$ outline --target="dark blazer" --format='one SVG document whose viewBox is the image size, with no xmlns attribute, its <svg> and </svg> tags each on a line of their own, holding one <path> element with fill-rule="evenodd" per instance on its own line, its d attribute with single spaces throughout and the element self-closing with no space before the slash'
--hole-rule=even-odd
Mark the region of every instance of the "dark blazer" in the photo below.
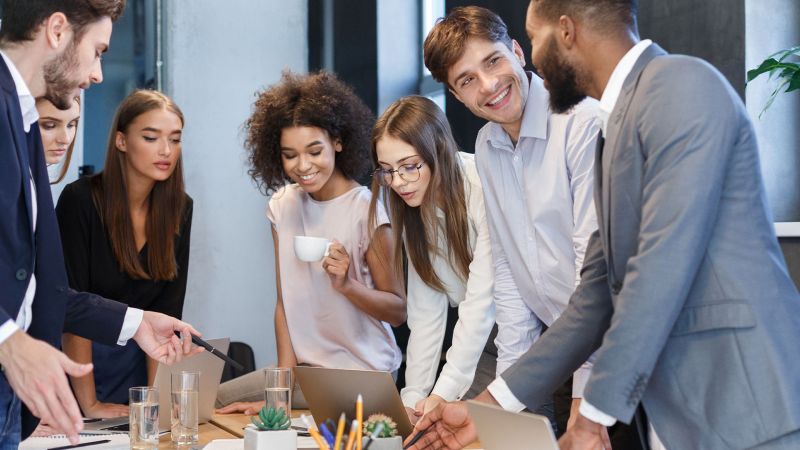
<svg viewBox="0 0 800 450">
<path fill-rule="evenodd" d="M 62 333 L 66 331 L 93 340 L 109 344 L 117 343 L 127 306 L 89 293 L 80 293 L 69 289 L 62 250 L 38 124 L 34 123 L 29 133 L 25 134 L 15 85 L 4 60 L 0 57 L 0 323 L 16 319 L 32 275 L 35 272 L 37 285 L 33 306 L 33 319 L 27 334 L 59 347 Z M 38 204 L 36 232 L 32 228 L 32 199 L 35 193 Z M 35 192 L 30 187 L 30 173 L 34 178 Z"/>
<path fill-rule="evenodd" d="M 755 134 L 741 99 L 717 70 L 702 60 L 680 55 L 668 55 L 655 43 L 646 49 L 627 78 L 608 121 L 606 143 L 597 150 L 595 195 L 599 229 L 590 240 L 579 285 L 566 311 L 519 362 L 502 375 L 514 394 L 532 409 L 596 349 L 594 366 L 584 394 L 586 401 L 606 413 L 628 423 L 640 401 L 657 433 L 672 448 L 733 449 L 750 448 L 800 430 L 800 361 L 797 346 L 800 339 L 800 296 L 788 274 L 767 207 Z"/>
</svg>

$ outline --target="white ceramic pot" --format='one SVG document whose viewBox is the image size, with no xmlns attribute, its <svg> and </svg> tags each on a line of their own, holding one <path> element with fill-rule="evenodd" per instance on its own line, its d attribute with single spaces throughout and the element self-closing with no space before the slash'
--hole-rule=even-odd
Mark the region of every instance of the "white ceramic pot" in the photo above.
<svg viewBox="0 0 800 450">
<path fill-rule="evenodd" d="M 388 438 L 375 438 L 369 448 L 369 450 L 403 450 L 403 441 L 401 436 L 396 436 Z M 368 439 L 367 437 L 364 437 L 362 446 L 366 446 Z"/>
<path fill-rule="evenodd" d="M 245 429 L 244 442 L 244 450 L 297 450 L 297 432 L 291 429 L 287 430 L 271 431 L 260 431 L 253 426 L 249 426 Z"/>
</svg>

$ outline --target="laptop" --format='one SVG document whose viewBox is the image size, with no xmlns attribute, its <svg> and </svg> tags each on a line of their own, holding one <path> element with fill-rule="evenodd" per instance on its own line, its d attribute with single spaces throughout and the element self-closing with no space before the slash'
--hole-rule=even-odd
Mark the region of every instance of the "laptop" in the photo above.
<svg viewBox="0 0 800 450">
<path fill-rule="evenodd" d="M 154 386 L 159 388 L 159 432 L 169 431 L 171 426 L 170 406 L 171 374 L 186 371 L 201 372 L 198 403 L 198 415 L 199 423 L 204 423 L 209 421 L 213 415 L 215 402 L 225 362 L 209 352 L 203 352 L 169 366 L 162 364 L 158 365 L 154 382 Z M 128 416 L 119 418 L 87 421 L 84 426 L 84 432 L 121 433 L 127 434 L 129 430 Z M 214 347 L 222 352 L 227 353 L 229 342 L 229 338 L 206 340 Z"/>
<path fill-rule="evenodd" d="M 366 420 L 371 414 L 382 413 L 394 419 L 398 426 L 398 433 L 405 438 L 413 429 L 392 377 L 388 372 L 297 366 L 294 371 L 312 415 L 317 425 L 328 419 L 337 420 L 343 411 L 349 419 L 355 419 L 356 398 L 361 393 L 363 400 L 363 419 Z"/>
<path fill-rule="evenodd" d="M 530 449 L 543 450 L 558 450 L 558 445 L 549 420 L 544 416 L 527 413 L 517 413 L 506 411 L 499 407 L 470 400 L 466 402 L 471 417 L 474 423 L 482 446 L 484 450 L 526 450 Z"/>
</svg>

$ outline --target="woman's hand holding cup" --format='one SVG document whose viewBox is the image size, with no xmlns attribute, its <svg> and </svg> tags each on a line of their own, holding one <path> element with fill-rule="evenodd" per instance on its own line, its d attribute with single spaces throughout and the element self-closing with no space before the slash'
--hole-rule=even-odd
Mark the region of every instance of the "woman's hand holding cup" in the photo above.
<svg viewBox="0 0 800 450">
<path fill-rule="evenodd" d="M 350 280 L 348 275 L 350 263 L 349 255 L 344 247 L 341 243 L 334 239 L 330 244 L 327 256 L 323 259 L 322 264 L 323 269 L 327 272 L 331 280 L 331 284 L 338 292 L 342 292 L 346 290 Z"/>
</svg>

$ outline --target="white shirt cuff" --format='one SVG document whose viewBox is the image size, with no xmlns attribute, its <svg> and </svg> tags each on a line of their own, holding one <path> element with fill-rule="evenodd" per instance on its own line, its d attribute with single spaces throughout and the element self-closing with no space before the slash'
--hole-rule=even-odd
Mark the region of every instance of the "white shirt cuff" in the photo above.
<svg viewBox="0 0 800 450">
<path fill-rule="evenodd" d="M 617 419 L 601 411 L 593 406 L 584 398 L 580 404 L 579 411 L 581 415 L 593 422 L 598 423 L 604 426 L 609 427 L 615 424 Z"/>
<path fill-rule="evenodd" d="M 518 400 L 511 391 L 502 377 L 497 377 L 487 388 L 487 389 L 504 410 L 516 412 L 520 412 L 525 409 L 525 405 Z"/>
<path fill-rule="evenodd" d="M 420 400 L 427 397 L 417 389 L 406 387 L 401 390 L 401 398 L 404 405 L 405 406 L 412 409 L 415 409 L 416 403 Z"/>
<path fill-rule="evenodd" d="M 4 342 L 13 334 L 21 328 L 16 324 L 14 320 L 9 319 L 0 326 L 0 345 Z"/>
<path fill-rule="evenodd" d="M 119 338 L 117 342 L 118 345 L 123 346 L 132 338 L 138 329 L 143 319 L 143 310 L 135 308 L 128 308 L 126 312 Z"/>
<path fill-rule="evenodd" d="M 585 364 L 580 368 L 574 372 L 573 376 L 572 391 L 572 398 L 583 398 L 584 389 L 587 384 L 592 372 L 592 366 Z"/>
</svg>

